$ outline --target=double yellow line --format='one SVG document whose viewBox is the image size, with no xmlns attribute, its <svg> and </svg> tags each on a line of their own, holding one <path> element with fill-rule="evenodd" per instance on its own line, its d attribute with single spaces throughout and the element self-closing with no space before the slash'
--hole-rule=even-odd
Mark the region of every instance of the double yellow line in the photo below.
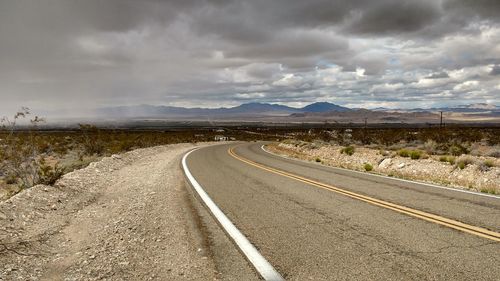
<svg viewBox="0 0 500 281">
<path fill-rule="evenodd" d="M 231 156 L 250 165 L 269 172 L 293 179 L 311 185 L 331 191 L 362 201 L 401 213 L 458 230 L 481 237 L 495 241 L 500 243 L 500 233 L 495 232 L 484 228 L 474 226 L 426 212 L 414 209 L 367 196 L 346 190 L 337 187 L 300 176 L 267 166 L 250 160 L 236 154 L 232 147 L 227 151 Z"/>
</svg>

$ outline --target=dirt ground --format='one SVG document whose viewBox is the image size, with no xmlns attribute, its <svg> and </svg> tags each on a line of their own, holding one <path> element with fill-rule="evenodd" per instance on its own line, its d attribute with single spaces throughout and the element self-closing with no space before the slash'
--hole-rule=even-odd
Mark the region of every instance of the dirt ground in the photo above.
<svg viewBox="0 0 500 281">
<path fill-rule="evenodd" d="M 190 203 L 179 162 L 183 153 L 195 146 L 191 144 L 179 144 L 135 150 L 124 154 L 107 157 L 84 168 L 65 175 L 53 186 L 39 185 L 18 194 L 0 204 L 0 280 L 217 280 L 217 269 L 207 247 L 206 235 L 200 232 L 196 216 Z"/>
</svg>

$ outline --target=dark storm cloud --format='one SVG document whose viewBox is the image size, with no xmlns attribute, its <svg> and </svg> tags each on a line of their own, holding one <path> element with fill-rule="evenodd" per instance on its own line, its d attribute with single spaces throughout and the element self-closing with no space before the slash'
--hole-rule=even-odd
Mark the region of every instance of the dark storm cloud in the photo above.
<svg viewBox="0 0 500 281">
<path fill-rule="evenodd" d="M 500 19 L 498 16 L 500 12 L 500 1 L 494 0 L 448 0 L 444 2 L 444 9 L 450 12 L 455 16 L 462 17 L 476 17 L 480 19 L 486 19 L 496 21 L 500 21 Z M 464 22 L 468 18 L 463 18 Z"/>
<path fill-rule="evenodd" d="M 398 106 L 398 102 L 421 99 L 421 105 L 444 102 L 459 98 L 498 103 L 500 94 L 498 67 L 500 63 L 500 1 L 492 0 L 309 0 L 244 1 L 240 0 L 142 0 L 0 0 L 0 113 L 22 105 L 37 107 L 92 107 L 117 104 L 158 103 L 194 106 L 201 102 L 209 106 L 231 105 L 244 101 L 268 101 L 294 104 L 322 100 L 361 106 Z"/>
<path fill-rule="evenodd" d="M 348 25 L 347 30 L 357 33 L 380 34 L 410 32 L 421 30 L 424 27 L 433 23 L 440 19 L 440 8 L 436 1 L 403 1 L 385 1 L 379 2 L 371 1 L 371 7 L 362 7 L 358 10 L 354 10 L 355 19 Z"/>
<path fill-rule="evenodd" d="M 495 65 L 491 70 L 490 75 L 491 75 L 495 76 L 500 75 L 500 65 Z"/>
<path fill-rule="evenodd" d="M 426 77 L 428 79 L 436 79 L 449 78 L 449 77 L 448 73 L 447 73 L 443 71 L 441 72 L 439 72 L 433 73 Z"/>
</svg>

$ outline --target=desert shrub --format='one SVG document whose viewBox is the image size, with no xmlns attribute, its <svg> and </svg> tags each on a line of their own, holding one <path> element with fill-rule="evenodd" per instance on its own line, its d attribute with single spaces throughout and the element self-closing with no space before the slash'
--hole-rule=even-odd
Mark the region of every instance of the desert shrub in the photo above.
<svg viewBox="0 0 500 281">
<path fill-rule="evenodd" d="M 318 156 L 315 160 L 315 162 L 319 162 L 317 163 L 321 162 L 321 160 Z"/>
<path fill-rule="evenodd" d="M 397 154 L 402 157 L 410 157 L 410 153 L 411 153 L 409 150 L 405 149 L 400 149 Z"/>
<path fill-rule="evenodd" d="M 61 142 L 54 142 L 52 146 L 51 147 L 53 152 L 61 156 L 67 154 L 70 149 L 70 145 L 69 143 Z"/>
<path fill-rule="evenodd" d="M 451 156 L 440 156 L 439 161 L 443 162 L 447 162 L 451 164 L 452 165 L 456 164 L 455 163 L 455 157 Z"/>
<path fill-rule="evenodd" d="M 429 154 L 435 154 L 437 148 L 437 144 L 435 140 L 430 139 L 426 141 L 423 146 L 425 151 Z"/>
<path fill-rule="evenodd" d="M 369 163 L 365 163 L 364 166 L 365 171 L 371 171 L 373 170 L 373 166 Z"/>
<path fill-rule="evenodd" d="M 466 157 L 459 159 L 456 163 L 458 168 L 463 169 L 468 165 L 473 164 L 474 162 L 474 160 L 470 158 Z"/>
<path fill-rule="evenodd" d="M 495 166 L 495 163 L 491 160 L 485 160 L 483 163 L 484 165 L 490 168 L 491 168 Z"/>
<path fill-rule="evenodd" d="M 483 164 L 485 163 L 479 163 L 477 167 L 477 170 L 481 172 L 486 172 L 490 170 L 490 167 L 489 167 L 485 165 Z"/>
<path fill-rule="evenodd" d="M 493 194 L 497 194 L 496 190 L 491 188 L 482 188 L 481 187 L 480 192 L 485 193 Z"/>
<path fill-rule="evenodd" d="M 478 164 L 478 170 L 482 172 L 486 172 L 490 170 L 491 168 L 495 166 L 494 162 L 490 160 L 486 160 Z"/>
<path fill-rule="evenodd" d="M 389 154 L 389 152 L 387 150 L 381 149 L 380 148 L 379 153 L 380 155 L 384 156 L 388 156 Z"/>
<path fill-rule="evenodd" d="M 488 154 L 488 156 L 498 158 L 500 158 L 500 150 L 495 150 L 491 152 Z"/>
<path fill-rule="evenodd" d="M 11 174 L 7 174 L 4 179 L 5 183 L 10 184 L 16 184 L 17 182 L 17 177 L 15 175 Z"/>
<path fill-rule="evenodd" d="M 467 154 L 468 153 L 468 149 L 464 146 L 460 144 L 454 144 L 449 147 L 449 153 L 454 156 L 459 156 L 463 154 Z"/>
<path fill-rule="evenodd" d="M 340 152 L 343 154 L 348 154 L 346 155 L 352 156 L 354 154 L 355 150 L 356 149 L 352 146 L 348 146 L 343 148 L 342 148 Z"/>
<path fill-rule="evenodd" d="M 455 163 L 455 157 L 450 156 L 450 157 L 447 158 L 447 162 L 451 164 L 452 165 L 456 164 Z"/>
<path fill-rule="evenodd" d="M 410 158 L 413 159 L 420 159 L 422 155 L 422 152 L 417 150 L 412 150 L 410 153 Z"/>
<path fill-rule="evenodd" d="M 86 143 L 84 143 L 84 146 L 83 146 L 85 154 L 88 155 L 102 155 L 105 149 L 104 145 L 101 141 L 97 140 L 93 140 L 93 141 Z"/>
<path fill-rule="evenodd" d="M 312 149 L 312 150 L 320 148 L 322 145 L 317 141 L 319 140 L 314 140 L 314 141 L 308 144 L 307 147 L 308 149 Z"/>
<path fill-rule="evenodd" d="M 37 152 L 40 153 L 45 153 L 49 152 L 51 148 L 50 144 L 46 141 L 42 140 L 39 139 L 35 144 L 37 147 Z"/>
<path fill-rule="evenodd" d="M 126 139 L 120 139 L 122 140 L 118 140 L 114 141 L 108 145 L 107 150 L 109 153 L 114 154 L 118 153 L 123 152 L 129 151 L 133 149 L 135 145 L 134 141 L 133 141 Z"/>
<path fill-rule="evenodd" d="M 30 109 L 24 107 L 16 113 L 12 119 L 5 117 L 0 120 L 0 131 L 6 136 L 3 141 L 2 156 L 3 159 L 0 163 L 0 168 L 7 176 L 13 178 L 10 182 L 19 184 L 21 189 L 30 187 L 37 183 L 39 179 L 38 172 L 40 166 L 39 159 L 38 143 L 42 142 L 39 135 L 35 133 L 38 124 L 45 120 L 37 116 L 30 120 L 31 125 L 28 132 L 17 132 L 17 122 L 30 116 Z"/>
<path fill-rule="evenodd" d="M 105 149 L 104 143 L 100 138 L 101 132 L 96 126 L 87 124 L 78 124 L 81 132 L 81 142 L 83 147 L 83 151 L 85 155 L 102 155 Z"/>
<path fill-rule="evenodd" d="M 443 162 L 447 162 L 451 164 L 452 165 L 456 164 L 455 163 L 455 157 L 451 156 L 444 155 L 439 157 L 439 161 Z"/>
<path fill-rule="evenodd" d="M 43 158 L 40 161 L 40 163 L 38 173 L 39 177 L 37 183 L 37 184 L 52 185 L 60 178 L 64 175 L 64 169 L 63 169 L 57 165 L 53 166 L 47 165 L 47 164 Z"/>
<path fill-rule="evenodd" d="M 457 167 L 460 169 L 464 169 L 466 167 L 465 163 L 460 161 L 460 162 L 457 163 Z"/>
</svg>

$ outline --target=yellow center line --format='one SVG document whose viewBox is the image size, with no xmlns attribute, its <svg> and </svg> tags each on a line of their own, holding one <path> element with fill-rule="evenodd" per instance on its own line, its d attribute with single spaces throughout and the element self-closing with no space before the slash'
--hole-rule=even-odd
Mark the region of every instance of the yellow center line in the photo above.
<svg viewBox="0 0 500 281">
<path fill-rule="evenodd" d="M 364 195 L 353 192 L 330 185 L 277 169 L 255 162 L 236 154 L 231 147 L 228 152 L 231 156 L 241 161 L 253 166 L 267 171 L 321 188 L 331 191 L 359 200 L 378 206 L 411 216 L 458 230 L 495 241 L 500 243 L 500 233 L 495 232 L 487 229 L 467 224 L 451 219 L 434 214 L 414 209 L 404 206 L 392 203 Z"/>
</svg>

